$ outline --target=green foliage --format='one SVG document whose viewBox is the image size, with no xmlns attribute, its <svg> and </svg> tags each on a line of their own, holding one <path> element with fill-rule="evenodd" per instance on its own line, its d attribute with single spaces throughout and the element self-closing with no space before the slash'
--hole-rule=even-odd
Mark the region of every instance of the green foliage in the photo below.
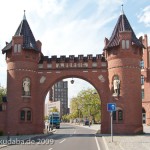
<svg viewBox="0 0 150 150">
<path fill-rule="evenodd" d="M 70 114 L 68 115 L 64 115 L 62 116 L 62 120 L 65 122 L 69 122 L 70 120 Z"/>
<path fill-rule="evenodd" d="M 56 107 L 52 107 L 54 108 L 50 111 L 53 112 L 58 112 L 58 109 Z"/>
<path fill-rule="evenodd" d="M 86 90 L 82 90 L 77 96 L 77 97 L 72 98 L 71 103 L 71 112 L 72 112 L 70 116 L 71 117 L 74 119 L 75 118 L 90 118 L 94 120 L 94 122 L 98 122 L 100 121 L 101 103 L 100 98 L 96 90 L 94 89 L 88 89 Z"/>
<path fill-rule="evenodd" d="M 44 119 L 45 121 L 48 120 L 48 116 L 44 116 Z"/>
<path fill-rule="evenodd" d="M 0 103 L 2 103 L 2 97 L 7 95 L 5 94 L 7 93 L 5 88 L 0 86 Z"/>
</svg>

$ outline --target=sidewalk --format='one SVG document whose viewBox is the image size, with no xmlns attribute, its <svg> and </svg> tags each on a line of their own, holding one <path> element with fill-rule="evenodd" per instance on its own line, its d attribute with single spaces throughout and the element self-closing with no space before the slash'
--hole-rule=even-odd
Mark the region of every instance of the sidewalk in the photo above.
<svg viewBox="0 0 150 150">
<path fill-rule="evenodd" d="M 103 135 L 103 139 L 106 144 L 106 146 L 107 150 L 150 150 L 150 126 L 143 125 L 143 127 L 145 134 L 141 135 L 126 135 L 116 136 L 118 135 L 113 136 L 113 142 L 111 142 L 111 138 L 110 135 Z"/>
<path fill-rule="evenodd" d="M 88 126 L 83 126 L 81 123 L 80 125 L 76 125 L 78 126 L 90 129 L 96 130 L 98 133 L 98 135 L 101 135 L 103 139 L 105 146 L 106 150 L 150 150 L 150 126 L 143 125 L 144 133 L 146 134 L 138 135 L 114 135 L 113 138 L 113 142 L 111 142 L 111 137 L 109 133 L 109 135 L 103 134 L 99 134 L 98 129 L 99 131 L 100 125 L 91 125 L 90 127 Z"/>
</svg>

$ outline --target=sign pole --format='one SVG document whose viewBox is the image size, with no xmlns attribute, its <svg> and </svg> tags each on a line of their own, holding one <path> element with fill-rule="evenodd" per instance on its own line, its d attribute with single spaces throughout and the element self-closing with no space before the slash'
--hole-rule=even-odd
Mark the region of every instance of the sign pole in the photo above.
<svg viewBox="0 0 150 150">
<path fill-rule="evenodd" d="M 111 120 L 111 142 L 113 142 L 113 111 L 110 112 Z"/>
<path fill-rule="evenodd" d="M 113 142 L 113 112 L 116 111 L 116 103 L 107 103 L 107 111 L 111 112 L 110 113 L 111 121 L 111 142 Z"/>
</svg>

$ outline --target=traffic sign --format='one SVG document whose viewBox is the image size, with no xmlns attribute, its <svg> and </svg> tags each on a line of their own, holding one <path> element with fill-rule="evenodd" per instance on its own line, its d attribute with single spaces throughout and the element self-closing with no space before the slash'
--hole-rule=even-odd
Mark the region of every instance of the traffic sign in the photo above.
<svg viewBox="0 0 150 150">
<path fill-rule="evenodd" d="M 107 103 L 107 111 L 111 111 L 110 112 L 112 111 L 116 111 L 116 103 Z"/>
</svg>

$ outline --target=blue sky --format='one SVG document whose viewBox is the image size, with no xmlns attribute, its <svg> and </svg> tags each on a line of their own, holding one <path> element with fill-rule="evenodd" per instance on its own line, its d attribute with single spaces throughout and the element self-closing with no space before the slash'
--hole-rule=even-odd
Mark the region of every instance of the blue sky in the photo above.
<svg viewBox="0 0 150 150">
<path fill-rule="evenodd" d="M 54 55 L 74 55 L 85 54 L 83 55 L 91 54 L 95 55 L 101 53 L 104 46 L 104 39 L 105 37 L 109 38 L 110 37 L 116 23 L 121 11 L 121 4 L 124 4 L 124 11 L 137 37 L 148 33 L 150 40 L 150 1 L 148 0 L 136 1 L 138 0 L 31 0 L 12 0 L 14 1 L 6 0 L 2 0 L 0 7 L 0 17 L 1 21 L 0 30 L 0 50 L 4 47 L 7 40 L 9 43 L 21 21 L 23 17 L 23 10 L 26 10 L 26 16 L 27 20 L 36 39 L 42 41 L 42 51 L 44 54 L 49 56 Z M 7 67 L 5 61 L 5 55 L 0 54 L 0 84 L 6 88 L 6 71 Z M 78 85 L 77 86 L 81 86 L 80 82 L 77 81 Z"/>
</svg>

